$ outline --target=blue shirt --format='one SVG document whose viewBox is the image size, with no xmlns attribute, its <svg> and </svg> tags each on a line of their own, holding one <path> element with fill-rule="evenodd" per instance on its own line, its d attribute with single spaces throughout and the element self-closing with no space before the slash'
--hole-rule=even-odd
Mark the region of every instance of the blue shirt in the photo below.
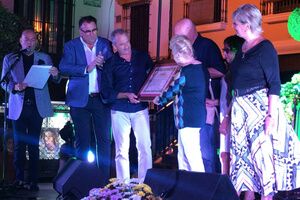
<svg viewBox="0 0 300 200">
<path fill-rule="evenodd" d="M 101 86 L 101 93 L 104 100 L 111 104 L 113 110 L 132 113 L 145 109 L 149 105 L 146 103 L 140 103 L 136 104 L 130 103 L 129 99 L 116 99 L 119 92 L 126 93 L 124 92 L 138 94 L 139 91 L 147 77 L 149 70 L 153 67 L 153 63 L 151 59 L 148 54 L 140 51 L 132 50 L 131 62 L 129 62 L 122 58 L 116 53 L 105 63 L 104 68 L 102 75 Z"/>
</svg>

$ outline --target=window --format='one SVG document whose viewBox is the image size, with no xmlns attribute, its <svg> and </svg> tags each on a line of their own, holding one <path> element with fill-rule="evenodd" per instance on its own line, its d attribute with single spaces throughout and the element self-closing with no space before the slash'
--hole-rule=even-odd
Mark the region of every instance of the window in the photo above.
<svg viewBox="0 0 300 200">
<path fill-rule="evenodd" d="M 300 7 L 300 0 L 261 0 L 261 10 L 263 15 L 277 14 L 286 12 L 290 12 L 294 10 L 296 7 Z"/>
<path fill-rule="evenodd" d="M 16 0 L 15 2 L 14 9 L 15 13 L 21 17 L 29 21 L 33 26 L 35 30 L 38 34 L 38 38 L 41 46 L 40 47 L 44 51 L 52 55 L 53 59 L 57 61 L 62 54 L 63 46 L 64 42 L 72 39 L 73 35 L 74 24 L 73 20 L 74 0 Z"/>
<path fill-rule="evenodd" d="M 227 20 L 227 0 L 191 0 L 190 2 L 185 4 L 185 17 L 187 17 L 191 19 L 196 25 L 207 24 L 218 22 L 226 22 Z"/>
<path fill-rule="evenodd" d="M 143 51 L 148 52 L 149 34 L 149 17 L 150 1 L 145 0 L 145 1 L 136 2 L 124 5 L 123 6 L 123 28 L 129 32 L 131 44 L 134 49 L 142 50 Z"/>
</svg>

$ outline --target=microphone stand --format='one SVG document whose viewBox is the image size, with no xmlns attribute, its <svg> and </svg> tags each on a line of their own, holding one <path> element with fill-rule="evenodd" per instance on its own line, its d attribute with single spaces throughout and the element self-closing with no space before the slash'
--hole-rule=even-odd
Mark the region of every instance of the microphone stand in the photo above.
<svg viewBox="0 0 300 200">
<path fill-rule="evenodd" d="M 6 176 L 7 172 L 7 156 L 8 150 L 7 152 L 7 147 L 5 139 L 7 137 L 4 137 L 8 134 L 7 119 L 7 113 L 8 105 L 7 107 L 8 97 L 8 85 L 9 81 L 8 76 L 13 68 L 14 68 L 16 64 L 19 60 L 19 55 L 12 54 L 9 58 L 9 60 L 11 56 L 17 56 L 15 60 L 10 66 L 3 77 L 0 81 L 0 85 L 2 85 L 2 83 L 6 83 L 5 86 L 5 90 L 4 101 L 3 106 L 4 104 L 4 109 L 3 128 L 3 154 L 2 159 L 3 157 L 2 167 L 3 171 L 2 172 L 2 179 L 0 189 L 0 197 L 2 197 L 1 199 L 5 197 L 7 197 L 10 195 L 5 195 L 5 190 L 6 192 L 9 188 L 7 182 Z"/>
</svg>

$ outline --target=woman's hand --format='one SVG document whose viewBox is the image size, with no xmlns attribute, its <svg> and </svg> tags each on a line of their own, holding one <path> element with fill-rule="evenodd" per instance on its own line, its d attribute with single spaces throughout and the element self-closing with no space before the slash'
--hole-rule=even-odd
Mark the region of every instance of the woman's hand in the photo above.
<svg viewBox="0 0 300 200">
<path fill-rule="evenodd" d="M 273 129 L 274 131 L 274 118 L 273 120 L 272 116 L 268 115 L 267 116 L 265 119 L 265 133 L 266 135 L 270 135 L 272 132 Z"/>
<path fill-rule="evenodd" d="M 206 106 L 209 107 L 214 107 L 219 105 L 219 100 L 215 99 L 214 101 L 214 99 L 210 99 L 206 98 Z"/>
<path fill-rule="evenodd" d="M 153 100 L 152 102 L 156 105 L 159 105 L 159 96 L 156 96 Z"/>
<path fill-rule="evenodd" d="M 219 131 L 220 133 L 225 135 L 228 134 L 228 129 L 230 121 L 230 117 L 229 116 L 225 116 L 221 123 L 219 127 Z"/>
<path fill-rule="evenodd" d="M 267 135 L 271 134 L 271 131 L 274 130 L 275 126 L 275 120 L 274 120 L 277 113 L 279 101 L 279 96 L 277 95 L 269 95 L 268 98 L 268 110 L 267 115 L 265 119 L 265 134 Z"/>
</svg>

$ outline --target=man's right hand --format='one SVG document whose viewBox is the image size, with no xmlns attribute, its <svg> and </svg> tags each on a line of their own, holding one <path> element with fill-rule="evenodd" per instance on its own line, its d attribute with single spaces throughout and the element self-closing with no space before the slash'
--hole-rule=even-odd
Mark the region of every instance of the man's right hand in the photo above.
<svg viewBox="0 0 300 200">
<path fill-rule="evenodd" d="M 90 73 L 96 66 L 100 66 L 102 67 L 104 63 L 104 58 L 102 54 L 100 52 L 95 59 L 88 65 L 86 69 L 87 73 Z"/>
<path fill-rule="evenodd" d="M 122 99 L 126 98 L 129 99 L 130 103 L 136 103 L 134 104 L 139 103 L 141 102 L 138 100 L 138 96 L 133 93 L 119 93 L 117 97 L 118 99 Z"/>
<path fill-rule="evenodd" d="M 28 85 L 25 83 L 17 83 L 16 85 L 15 83 L 14 90 L 19 92 L 25 90 L 26 89 Z"/>
</svg>

